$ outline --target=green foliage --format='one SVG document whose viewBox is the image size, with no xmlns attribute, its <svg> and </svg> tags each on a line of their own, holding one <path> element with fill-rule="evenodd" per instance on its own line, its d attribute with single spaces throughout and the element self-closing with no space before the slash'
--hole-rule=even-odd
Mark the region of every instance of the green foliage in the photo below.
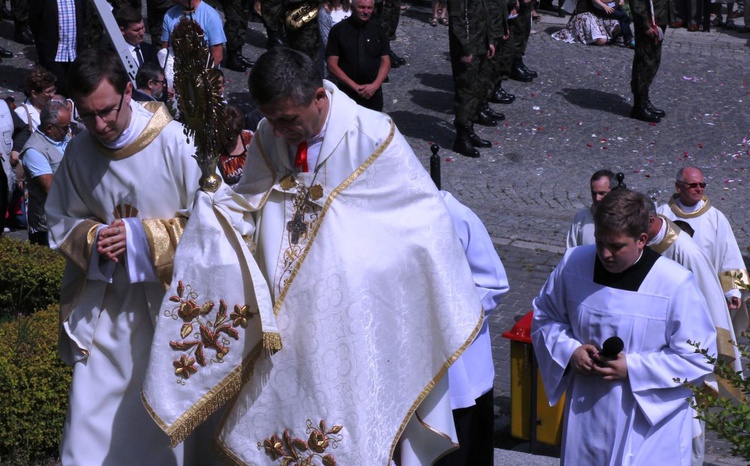
<svg viewBox="0 0 750 466">
<path fill-rule="evenodd" d="M 43 462 L 50 457 L 56 457 L 67 406 L 67 398 L 72 372 L 71 368 L 63 364 L 57 355 L 58 321 L 59 306 L 54 305 L 27 316 L 22 316 L 0 324 L 0 412 L 0 464 L 9 465 Z"/>
<path fill-rule="evenodd" d="M 18 314 L 29 314 L 35 311 L 59 302 L 61 283 L 65 260 L 57 253 L 46 247 L 36 245 L 6 237 L 0 237 L 0 317 L 6 318 Z"/>
<path fill-rule="evenodd" d="M 723 378 L 733 387 L 742 394 L 742 400 L 729 399 L 721 396 L 703 385 L 699 386 L 682 381 L 686 387 L 690 388 L 694 396 L 688 400 L 690 404 L 697 412 L 697 418 L 704 421 L 707 429 L 717 432 L 719 437 L 731 443 L 731 450 L 732 454 L 750 462 L 750 402 L 747 397 L 750 392 L 750 377 L 744 378 L 741 371 L 734 372 L 733 366 L 709 354 L 705 348 L 700 348 L 700 343 L 688 342 L 696 348 L 696 352 L 703 354 L 707 361 L 715 366 L 714 372 L 718 378 Z M 738 349 L 744 362 L 750 359 L 750 345 L 732 342 Z M 742 289 L 750 292 L 750 286 L 742 281 L 742 277 L 738 274 L 733 276 L 737 285 Z"/>
</svg>

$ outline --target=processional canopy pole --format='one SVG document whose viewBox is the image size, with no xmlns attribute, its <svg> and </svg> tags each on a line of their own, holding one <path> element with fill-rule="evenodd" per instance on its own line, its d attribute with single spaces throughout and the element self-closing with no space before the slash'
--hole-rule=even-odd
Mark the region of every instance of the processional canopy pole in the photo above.
<svg viewBox="0 0 750 466">
<path fill-rule="evenodd" d="M 216 170 L 217 165 L 227 128 L 224 113 L 225 104 L 220 89 L 220 73 L 213 65 L 213 60 L 205 40 L 204 30 L 189 16 L 185 16 L 174 28 L 171 37 L 174 54 L 174 85 L 182 121 L 185 127 L 184 132 L 188 139 L 193 138 L 195 143 L 196 151 L 194 155 L 201 169 L 200 189 L 205 192 L 216 192 L 222 181 Z"/>
</svg>

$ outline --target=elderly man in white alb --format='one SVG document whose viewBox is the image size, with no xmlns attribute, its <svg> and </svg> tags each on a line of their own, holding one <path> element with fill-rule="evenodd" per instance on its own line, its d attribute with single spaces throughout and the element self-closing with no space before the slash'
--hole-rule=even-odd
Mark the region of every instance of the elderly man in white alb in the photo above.
<svg viewBox="0 0 750 466">
<path fill-rule="evenodd" d="M 67 260 L 61 295 L 60 355 L 74 369 L 61 448 L 63 465 L 119 465 L 152 464 L 175 466 L 182 465 L 182 447 L 169 449 L 169 439 L 151 419 L 141 400 L 141 388 L 153 338 L 153 322 L 171 278 L 172 258 L 201 173 L 192 157 L 195 148 L 186 142 L 182 126 L 172 120 L 162 103 L 148 109 L 131 100 L 132 86 L 116 55 L 92 48 L 80 54 L 70 69 L 70 92 L 86 129 L 68 144 L 65 155 L 54 178 L 46 206 L 51 247 L 60 251 Z"/>
<path fill-rule="evenodd" d="M 688 234 L 684 232 L 668 218 L 657 214 L 655 205 L 649 202 L 649 240 L 647 244 L 654 251 L 678 263 L 693 273 L 698 287 L 706 300 L 707 306 L 717 333 L 716 344 L 719 358 L 729 364 L 736 371 L 742 371 L 741 356 L 737 347 L 731 343 L 736 337 L 727 305 L 718 276 L 713 266 Z M 704 455 L 705 435 L 702 421 L 694 420 L 696 434 L 693 439 L 694 464 L 702 464 Z M 740 400 L 744 396 L 723 379 L 719 379 L 718 383 L 710 382 L 714 389 L 722 388 L 721 393 Z"/>
<path fill-rule="evenodd" d="M 567 235 L 566 244 L 567 248 L 570 248 L 582 245 L 595 243 L 593 214 L 597 204 L 615 187 L 615 174 L 609 170 L 603 169 L 596 172 L 591 176 L 590 183 L 590 188 L 592 203 L 590 207 L 581 209 L 576 213 Z"/>
<path fill-rule="evenodd" d="M 704 192 L 707 185 L 702 171 L 696 167 L 683 167 L 677 172 L 675 184 L 676 192 L 668 203 L 658 207 L 658 213 L 672 220 L 682 220 L 688 223 L 695 231 L 693 239 L 710 261 L 719 276 L 732 317 L 735 332 L 738 336 L 748 328 L 748 314 L 741 290 L 733 277 L 738 275 L 745 284 L 750 283 L 746 267 L 732 229 L 725 215 L 711 204 Z"/>
</svg>

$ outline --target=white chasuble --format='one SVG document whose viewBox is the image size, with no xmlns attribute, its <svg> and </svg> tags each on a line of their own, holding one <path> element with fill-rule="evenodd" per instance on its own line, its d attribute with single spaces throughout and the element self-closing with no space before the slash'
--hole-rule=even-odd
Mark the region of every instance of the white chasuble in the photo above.
<svg viewBox="0 0 750 466">
<path fill-rule="evenodd" d="M 280 464 L 291 460 L 356 465 L 388 465 L 392 458 L 403 465 L 429 464 L 456 444 L 447 386 L 446 370 L 468 346 L 483 324 L 481 307 L 464 252 L 439 193 L 388 116 L 356 106 L 352 100 L 326 81 L 332 107 L 318 163 L 310 173 L 294 173 L 286 141 L 275 136 L 270 125 L 264 120 L 253 138 L 244 176 L 236 188 L 258 211 L 256 218 L 256 257 L 269 282 L 283 348 L 271 356 L 262 355 L 255 364 L 251 377 L 229 409 L 218 438 L 224 454 L 236 464 Z M 398 440 L 400 456 L 393 458 Z"/>
<path fill-rule="evenodd" d="M 155 278 L 160 276 L 160 266 L 171 267 L 173 248 L 179 238 L 179 221 L 191 208 L 200 173 L 192 155 L 195 149 L 186 143 L 181 124 L 172 121 L 163 106 L 153 114 L 134 103 L 130 126 L 140 121 L 144 128 L 131 144 L 116 150 L 104 148 L 85 130 L 70 142 L 53 182 L 46 206 L 51 246 L 59 250 L 67 259 L 62 289 L 60 354 L 62 358 L 73 366 L 73 380 L 61 451 L 63 465 L 122 465 L 139 464 L 182 465 L 181 450 L 170 450 L 168 439 L 150 418 L 141 401 L 140 390 L 148 361 L 153 333 L 153 320 L 164 295 L 165 285 Z M 124 219 L 129 248 L 118 263 L 93 260 L 97 229 L 119 218 Z M 144 238 L 145 245 L 136 248 L 137 237 Z"/>
<path fill-rule="evenodd" d="M 708 309 L 717 332 L 717 345 L 719 357 L 732 366 L 735 371 L 742 371 L 741 356 L 737 347 L 729 342 L 737 340 L 725 298 L 716 271 L 704 254 L 688 234 L 679 229 L 672 221 L 662 216 L 662 220 L 666 223 L 666 233 L 662 242 L 648 246 L 661 255 L 678 263 L 693 273 L 697 284 L 706 301 Z M 727 389 L 727 385 L 721 384 Z"/>
<path fill-rule="evenodd" d="M 731 227 L 725 215 L 713 206 L 705 195 L 701 208 L 694 212 L 685 212 L 675 198 L 670 199 L 669 203 L 658 207 L 658 213 L 673 221 L 680 220 L 687 222 L 694 230 L 693 240 L 704 253 L 718 273 L 720 282 L 725 293 L 733 293 L 739 297 L 741 293 L 733 275 L 740 275 L 742 280 L 745 284 L 750 283 L 750 279 L 740 250 Z M 740 309 L 731 311 L 734 329 L 736 334 L 740 334 L 749 328 L 750 320 L 745 302 L 748 293 L 742 293 L 743 298 Z"/>
<path fill-rule="evenodd" d="M 712 367 L 687 341 L 697 341 L 711 353 L 715 353 L 715 331 L 704 301 L 690 273 L 676 263 L 664 258 L 658 259 L 636 293 L 596 284 L 593 280 L 595 246 L 583 246 L 568 251 L 535 300 L 532 338 L 544 384 L 551 404 L 557 403 L 563 393 L 567 390 L 561 464 L 572 465 L 622 466 L 652 464 L 691 465 L 692 412 L 686 400 L 692 393 L 672 379 L 676 377 L 699 383 L 712 372 Z M 580 375 L 568 366 L 573 351 L 585 342 L 600 346 L 611 335 L 623 339 L 629 377 L 623 381 L 606 381 L 598 377 Z"/>
</svg>

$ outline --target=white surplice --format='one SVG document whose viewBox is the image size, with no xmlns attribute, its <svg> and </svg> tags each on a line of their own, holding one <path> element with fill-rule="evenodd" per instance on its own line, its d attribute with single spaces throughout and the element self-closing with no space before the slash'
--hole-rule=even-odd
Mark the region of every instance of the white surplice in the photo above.
<svg viewBox="0 0 750 466">
<path fill-rule="evenodd" d="M 593 207 L 592 205 L 591 207 L 582 209 L 577 212 L 567 234 L 566 241 L 566 247 L 570 248 L 583 245 L 591 244 L 595 244 L 594 230 Z"/>
<path fill-rule="evenodd" d="M 479 333 L 474 341 L 448 370 L 450 395 L 452 410 L 476 405 L 476 399 L 483 395 L 493 388 L 495 374 L 489 328 L 486 318 L 497 306 L 502 296 L 509 291 L 508 279 L 503 265 L 495 250 L 489 234 L 481 221 L 473 211 L 459 202 L 453 195 L 445 191 L 440 191 L 450 214 L 454 227 L 464 249 L 472 272 L 472 276 L 485 313 L 485 320 Z"/>
<path fill-rule="evenodd" d="M 141 401 L 140 391 L 149 356 L 153 331 L 153 321 L 165 292 L 164 283 L 159 281 L 164 263 L 169 267 L 177 237 L 167 235 L 169 228 L 178 230 L 176 217 L 188 215 L 201 172 L 193 159 L 194 147 L 187 142 L 181 125 L 173 121 L 164 107 L 154 106 L 154 114 L 133 101 L 130 125 L 121 137 L 128 142 L 117 149 L 106 149 L 85 130 L 71 141 L 53 182 L 46 206 L 51 246 L 59 250 L 67 259 L 62 289 L 60 354 L 62 358 L 73 366 L 73 379 L 61 453 L 63 465 L 182 465 L 181 449 L 170 450 L 168 438 L 149 417 Z M 96 232 L 119 218 L 124 219 L 127 236 L 127 251 L 118 264 L 99 259 L 96 252 Z M 157 224 L 168 226 L 163 229 L 154 228 Z"/>
<path fill-rule="evenodd" d="M 725 215 L 713 206 L 705 195 L 692 209 L 682 205 L 677 197 L 673 196 L 668 203 L 658 207 L 657 212 L 672 220 L 681 220 L 687 222 L 694 230 L 693 240 L 704 253 L 719 275 L 719 279 L 725 295 L 729 297 L 734 296 L 739 297 L 743 295 L 732 276 L 736 274 L 740 274 L 744 283 L 750 283 L 750 279 L 740 250 L 730 224 Z M 734 329 L 736 334 L 740 334 L 746 330 L 750 321 L 744 301 L 739 310 L 731 311 Z M 748 298 L 746 292 L 743 297 Z"/>
<path fill-rule="evenodd" d="M 697 341 L 714 353 L 716 334 L 704 300 L 690 272 L 668 259 L 658 258 L 636 293 L 596 284 L 593 280 L 596 246 L 584 246 L 568 250 L 535 300 L 532 338 L 550 405 L 557 403 L 563 392 L 567 391 L 561 464 L 572 465 L 622 466 L 652 464 L 691 465 L 692 412 L 686 400 L 692 392 L 673 381 L 675 377 L 698 383 L 712 372 L 712 367 L 687 341 Z M 573 351 L 584 343 L 592 342 L 600 346 L 611 335 L 623 339 L 629 377 L 623 381 L 605 381 L 601 378 L 577 374 L 568 366 Z"/>
<path fill-rule="evenodd" d="M 269 464 L 280 455 L 333 459 L 341 465 L 388 465 L 400 438 L 401 465 L 429 464 L 456 443 L 445 372 L 476 336 L 482 325 L 481 307 L 463 249 L 439 193 L 407 143 L 386 115 L 361 108 L 328 81 L 324 82 L 331 105 L 323 141 L 308 173 L 295 173 L 291 152 L 284 138 L 275 136 L 269 122 L 262 121 L 250 146 L 245 172 L 236 190 L 256 209 L 256 257 L 270 285 L 283 348 L 273 355 L 259 357 L 252 376 L 228 411 L 219 439 L 223 452 L 237 464 Z M 300 190 L 318 186 L 303 217 L 305 229 L 295 222 L 294 194 Z M 291 184 L 285 176 L 293 173 L 303 188 Z"/>
</svg>

